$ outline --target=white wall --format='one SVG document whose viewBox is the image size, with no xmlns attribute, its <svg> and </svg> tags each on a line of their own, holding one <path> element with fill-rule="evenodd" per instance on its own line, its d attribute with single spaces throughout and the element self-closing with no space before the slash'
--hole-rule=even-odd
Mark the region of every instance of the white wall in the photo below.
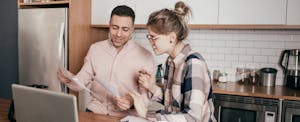
<svg viewBox="0 0 300 122">
<path fill-rule="evenodd" d="M 235 72 L 237 67 L 257 68 L 268 67 L 272 67 L 278 70 L 277 76 L 276 85 L 283 85 L 283 74 L 281 69 L 278 64 L 280 54 L 283 49 L 287 49 L 296 48 L 300 49 L 300 31 L 298 30 L 293 31 L 289 30 L 223 30 L 206 30 L 198 29 L 196 30 L 190 30 L 190 34 L 188 40 L 193 49 L 199 51 L 204 57 L 212 73 L 212 69 L 219 69 L 228 73 L 230 82 L 235 80 Z M 147 30 L 143 29 L 136 29 L 135 34 L 135 40 L 149 50 L 153 52 L 146 37 Z M 166 58 L 166 54 L 162 56 L 154 56 L 156 64 L 164 63 Z"/>
</svg>

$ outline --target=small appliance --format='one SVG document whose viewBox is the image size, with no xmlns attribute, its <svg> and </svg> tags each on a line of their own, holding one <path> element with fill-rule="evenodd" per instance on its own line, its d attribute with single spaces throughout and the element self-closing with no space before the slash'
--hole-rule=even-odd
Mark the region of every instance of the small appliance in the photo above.
<svg viewBox="0 0 300 122">
<path fill-rule="evenodd" d="M 287 87 L 296 89 L 300 89 L 300 54 L 300 49 L 292 49 L 290 50 L 286 50 L 282 51 L 279 64 L 283 70 L 284 76 L 284 85 L 285 83 Z"/>
</svg>

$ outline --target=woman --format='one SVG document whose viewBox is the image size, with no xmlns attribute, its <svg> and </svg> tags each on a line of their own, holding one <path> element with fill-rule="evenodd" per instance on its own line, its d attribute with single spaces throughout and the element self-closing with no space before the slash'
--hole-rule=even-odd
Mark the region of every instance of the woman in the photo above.
<svg viewBox="0 0 300 122">
<path fill-rule="evenodd" d="M 175 4 L 175 10 L 164 9 L 152 13 L 149 17 L 147 25 L 149 33 L 147 37 L 151 44 L 155 55 L 168 54 L 169 56 L 166 61 L 166 68 L 163 88 L 158 87 L 155 83 L 155 78 L 145 71 L 140 71 L 139 81 L 140 85 L 146 88 L 151 94 L 151 98 L 157 100 L 165 106 L 164 110 L 160 110 L 159 114 L 156 115 L 157 120 L 178 121 L 201 121 L 205 122 L 216 121 L 214 117 L 214 108 L 212 98 L 212 86 L 208 68 L 204 59 L 198 52 L 193 51 L 189 45 L 183 42 L 188 35 L 188 29 L 187 24 L 185 21 L 185 17 L 191 13 L 190 8 L 180 1 Z M 142 103 L 137 100 L 137 93 L 130 93 L 134 100 L 134 104 L 138 112 L 143 114 L 139 116 L 146 116 L 142 111 L 138 106 Z"/>
</svg>

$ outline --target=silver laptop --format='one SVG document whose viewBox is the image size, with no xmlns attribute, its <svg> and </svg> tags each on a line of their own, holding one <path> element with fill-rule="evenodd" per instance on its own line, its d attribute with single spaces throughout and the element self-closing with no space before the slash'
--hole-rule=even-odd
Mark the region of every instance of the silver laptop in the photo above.
<svg viewBox="0 0 300 122">
<path fill-rule="evenodd" d="M 76 98 L 75 96 L 57 92 L 35 88 L 20 85 L 14 84 L 12 86 L 14 104 L 15 106 L 15 115 L 17 122 L 78 122 L 78 113 L 77 109 Z"/>
</svg>

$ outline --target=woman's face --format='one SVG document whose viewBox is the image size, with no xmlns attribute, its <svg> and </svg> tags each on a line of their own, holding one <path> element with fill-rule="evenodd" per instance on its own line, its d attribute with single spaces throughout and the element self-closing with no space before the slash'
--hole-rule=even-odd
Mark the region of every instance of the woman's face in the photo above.
<svg viewBox="0 0 300 122">
<path fill-rule="evenodd" d="M 148 29 L 148 33 L 147 37 L 152 47 L 154 52 L 156 55 L 160 55 L 165 53 L 170 54 L 172 48 L 172 44 L 170 43 L 171 39 L 169 35 L 165 35 L 161 34 L 161 35 L 154 33 L 149 27 Z"/>
</svg>

